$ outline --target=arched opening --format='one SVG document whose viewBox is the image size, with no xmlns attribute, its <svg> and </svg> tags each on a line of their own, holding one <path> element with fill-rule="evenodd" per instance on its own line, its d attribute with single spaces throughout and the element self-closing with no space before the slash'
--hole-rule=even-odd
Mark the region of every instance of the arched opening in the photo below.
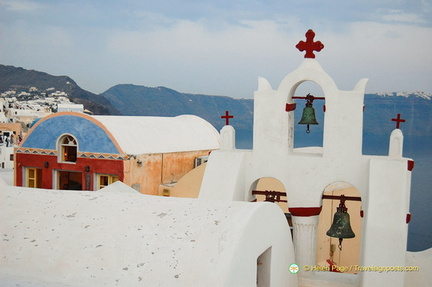
<svg viewBox="0 0 432 287">
<path fill-rule="evenodd" d="M 61 136 L 58 141 L 58 158 L 59 162 L 64 162 L 75 163 L 77 160 L 77 151 L 78 147 L 77 140 L 71 135 L 66 134 L 66 135 Z"/>
<path fill-rule="evenodd" d="M 335 272 L 352 273 L 357 273 L 355 268 L 348 268 L 351 266 L 359 265 L 360 255 L 360 249 L 362 233 L 361 226 L 362 222 L 361 217 L 362 204 L 360 200 L 360 193 L 355 187 L 348 183 L 344 182 L 336 182 L 327 186 L 323 193 L 322 211 L 319 216 L 319 221 L 317 235 L 316 264 L 329 269 L 322 269 Z M 355 235 L 355 238 L 347 238 L 342 241 L 341 249 L 339 246 L 339 239 L 326 235 L 332 224 L 336 210 L 340 203 L 340 199 L 336 199 L 342 195 L 353 198 L 352 200 L 346 200 L 345 205 L 350 218 L 350 222 L 351 228 Z M 326 196 L 335 198 L 326 198 Z"/>
<path fill-rule="evenodd" d="M 298 85 L 294 93 L 293 99 L 296 104 L 296 109 L 294 115 L 294 148 L 309 147 L 323 147 L 324 117 L 324 112 L 325 106 L 324 93 L 320 86 L 314 82 L 310 81 L 306 81 Z M 305 115 L 309 115 L 308 119 L 312 110 L 309 108 L 304 110 L 308 102 L 306 98 L 308 94 L 313 96 L 312 107 L 314 111 L 316 122 L 319 124 L 309 124 L 309 132 L 307 132 L 307 124 L 298 124 L 300 123 L 305 110 Z"/>
<path fill-rule="evenodd" d="M 257 277 L 256 281 L 257 283 L 257 287 L 261 287 L 270 286 L 271 263 L 271 255 L 272 247 L 270 247 L 264 251 L 257 259 Z"/>
<path fill-rule="evenodd" d="M 282 182 L 275 178 L 271 177 L 264 177 L 255 181 L 252 187 L 252 194 L 255 195 L 257 202 L 262 202 L 266 201 L 268 202 L 272 202 L 278 205 L 284 213 L 287 219 L 291 232 L 291 236 L 293 232 L 291 213 L 289 213 L 288 206 L 288 199 L 287 195 L 286 190 Z"/>
</svg>

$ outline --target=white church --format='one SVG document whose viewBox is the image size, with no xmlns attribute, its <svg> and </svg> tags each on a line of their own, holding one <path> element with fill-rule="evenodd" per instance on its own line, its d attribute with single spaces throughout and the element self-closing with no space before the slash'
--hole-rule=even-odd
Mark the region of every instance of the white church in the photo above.
<svg viewBox="0 0 432 287">
<path fill-rule="evenodd" d="M 412 159 L 403 157 L 403 134 L 397 127 L 389 136 L 389 156 L 362 155 L 362 136 L 364 93 L 367 79 L 360 80 L 351 91 L 339 90 L 336 84 L 315 59 L 314 52 L 324 48 L 320 41 L 314 42 L 314 32 L 310 30 L 296 48 L 307 53 L 302 63 L 282 80 L 277 89 L 273 89 L 267 80 L 259 78 L 254 100 L 253 148 L 249 150 L 236 150 L 234 126 L 227 125 L 220 131 L 220 149 L 210 154 L 197 199 L 164 197 L 141 194 L 119 181 L 96 192 L 49 190 L 11 186 L 0 179 L 0 227 L 2 239 L 0 243 L 0 286 L 287 286 L 428 286 L 432 280 L 432 249 L 421 252 L 407 252 L 411 171 L 415 167 Z M 297 107 L 293 99 L 299 85 L 310 80 L 321 88 L 325 102 L 323 146 L 295 148 L 294 127 L 294 112 L 301 112 L 303 107 Z M 283 211 L 274 203 L 256 201 L 255 191 L 262 178 L 271 178 L 279 182 L 286 194 L 288 210 Z M 336 206 L 346 200 L 344 213 L 350 214 L 355 237 L 342 236 L 328 237 L 325 232 L 331 227 Z M 292 234 L 284 213 L 291 213 L 293 227 Z M 356 254 L 354 261 L 344 258 L 345 254 Z"/>
</svg>

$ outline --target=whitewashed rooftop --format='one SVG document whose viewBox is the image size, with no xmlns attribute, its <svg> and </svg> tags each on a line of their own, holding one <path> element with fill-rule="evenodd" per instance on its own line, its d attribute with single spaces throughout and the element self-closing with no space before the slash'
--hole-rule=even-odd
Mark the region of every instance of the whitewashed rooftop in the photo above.
<svg viewBox="0 0 432 287">
<path fill-rule="evenodd" d="M 77 191 L 60 191 L 8 186 L 0 179 L 0 227 L 2 238 L 0 242 L 0 286 L 50 287 L 55 286 L 231 286 L 256 286 L 257 257 L 271 246 L 271 268 L 268 276 L 275 282 L 274 286 L 282 286 L 284 281 L 289 286 L 296 286 L 296 277 L 288 273 L 287 266 L 294 260 L 290 235 L 284 214 L 276 205 L 269 203 L 256 203 L 173 198 L 144 195 L 119 182 L 97 192 Z"/>
<path fill-rule="evenodd" d="M 160 153 L 214 149 L 219 149 L 220 145 L 218 132 L 210 123 L 199 117 L 191 115 L 181 115 L 183 116 L 171 117 L 123 116 L 93 116 L 93 118 L 103 124 L 114 137 L 124 152 L 128 154 L 139 154 Z"/>
</svg>

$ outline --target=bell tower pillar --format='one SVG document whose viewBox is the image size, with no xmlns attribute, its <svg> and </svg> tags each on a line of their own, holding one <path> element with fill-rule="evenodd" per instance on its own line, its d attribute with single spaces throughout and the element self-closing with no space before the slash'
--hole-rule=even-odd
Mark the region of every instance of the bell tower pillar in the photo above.
<svg viewBox="0 0 432 287">
<path fill-rule="evenodd" d="M 290 213 L 292 214 L 293 232 L 293 240 L 296 262 L 294 262 L 300 266 L 300 275 L 305 276 L 313 274 L 312 272 L 304 272 L 304 266 L 312 266 L 316 264 L 316 248 L 317 230 L 319 219 L 319 215 L 321 211 L 321 207 L 307 207 L 303 208 L 289 208 Z"/>
</svg>

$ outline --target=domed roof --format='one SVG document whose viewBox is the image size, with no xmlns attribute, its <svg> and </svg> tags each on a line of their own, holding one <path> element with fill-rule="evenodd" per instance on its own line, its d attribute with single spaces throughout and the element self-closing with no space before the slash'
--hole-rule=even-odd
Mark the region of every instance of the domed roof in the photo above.
<svg viewBox="0 0 432 287">
<path fill-rule="evenodd" d="M 82 113 L 70 112 L 60 112 L 44 118 L 37 122 L 22 143 L 20 147 L 27 148 L 49 149 L 55 150 L 58 139 L 63 135 L 70 134 L 77 139 L 79 151 L 86 152 L 125 154 L 133 155 L 142 154 L 205 150 L 220 149 L 219 134 L 210 123 L 199 117 L 191 115 L 185 115 L 174 117 L 121 116 L 90 116 Z"/>
<path fill-rule="evenodd" d="M 130 154 L 141 154 L 171 152 L 217 149 L 220 147 L 219 138 L 219 133 L 210 123 L 199 117 L 191 115 L 184 115 L 175 117 L 158 117 L 136 116 L 93 116 L 93 118 L 103 124 L 111 133 L 125 153 Z"/>
</svg>

